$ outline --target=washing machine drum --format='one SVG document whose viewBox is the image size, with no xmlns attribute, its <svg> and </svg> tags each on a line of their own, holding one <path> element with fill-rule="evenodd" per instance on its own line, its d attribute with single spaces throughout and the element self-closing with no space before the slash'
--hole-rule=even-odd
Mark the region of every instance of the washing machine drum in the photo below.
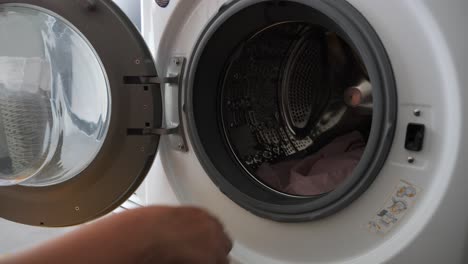
<svg viewBox="0 0 468 264">
<path fill-rule="evenodd" d="M 0 33 L 2 37 L 0 58 L 0 217 L 29 225 L 64 226 L 79 224 L 94 219 L 111 211 L 122 203 L 134 192 L 148 172 L 154 158 L 158 144 L 159 136 L 154 134 L 134 133 L 149 127 L 161 127 L 161 95 L 158 83 L 127 82 L 140 76 L 157 76 L 152 57 L 139 33 L 117 6 L 109 1 L 42 1 L 26 0 L 14 1 L 0 0 Z"/>
<path fill-rule="evenodd" d="M 381 169 L 392 143 L 396 113 L 396 91 L 391 65 L 381 42 L 364 17 L 346 1 L 296 1 L 235 1 L 223 7 L 220 12 L 211 22 L 199 41 L 189 66 L 189 80 L 187 106 L 189 132 L 197 156 L 210 177 L 229 198 L 256 215 L 277 221 L 293 222 L 314 220 L 334 213 L 348 205 L 368 188 Z"/>
<path fill-rule="evenodd" d="M 278 192 L 291 195 L 306 196 L 322 195 L 334 190 L 350 176 L 360 160 L 368 140 L 372 122 L 372 96 L 371 85 L 367 79 L 367 72 L 349 46 L 333 32 L 328 32 L 323 28 L 302 23 L 293 22 L 274 25 L 260 32 L 243 44 L 229 64 L 222 87 L 221 118 L 227 141 L 237 159 L 255 179 Z M 264 50 L 258 47 L 269 47 Z"/>
</svg>

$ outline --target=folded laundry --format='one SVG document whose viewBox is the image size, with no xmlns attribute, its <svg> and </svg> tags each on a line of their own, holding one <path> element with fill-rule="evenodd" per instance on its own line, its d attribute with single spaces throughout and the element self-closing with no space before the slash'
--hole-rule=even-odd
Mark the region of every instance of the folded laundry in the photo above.
<svg viewBox="0 0 468 264">
<path fill-rule="evenodd" d="M 327 193 L 335 189 L 349 177 L 359 162 L 366 145 L 363 136 L 356 131 L 337 138 L 316 153 L 301 160 L 295 160 L 277 163 L 277 164 L 262 164 L 257 171 L 257 177 L 270 187 L 287 194 L 309 196 Z"/>
</svg>

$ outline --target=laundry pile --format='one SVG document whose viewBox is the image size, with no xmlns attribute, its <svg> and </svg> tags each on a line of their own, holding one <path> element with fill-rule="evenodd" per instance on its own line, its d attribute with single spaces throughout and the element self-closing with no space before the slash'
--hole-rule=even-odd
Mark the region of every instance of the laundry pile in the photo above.
<svg viewBox="0 0 468 264">
<path fill-rule="evenodd" d="M 295 160 L 283 162 L 275 164 L 262 164 L 257 171 L 257 177 L 269 186 L 279 191 L 289 194 L 307 196 L 318 195 L 327 193 L 335 189 L 349 177 L 359 162 L 366 146 L 363 136 L 356 131 L 337 138 L 329 144 L 316 153 L 301 160 Z"/>
</svg>

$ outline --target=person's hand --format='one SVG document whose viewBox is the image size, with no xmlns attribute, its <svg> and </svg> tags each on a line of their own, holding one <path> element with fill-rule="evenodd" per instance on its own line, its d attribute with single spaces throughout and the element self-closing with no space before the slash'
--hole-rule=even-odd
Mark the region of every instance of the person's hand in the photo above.
<svg viewBox="0 0 468 264">
<path fill-rule="evenodd" d="M 1 264 L 11 264 L 74 263 L 103 264 L 107 263 L 118 264 L 141 264 L 176 264 L 180 263 L 189 264 L 225 264 L 229 262 L 227 257 L 232 247 L 231 241 L 226 234 L 220 222 L 206 212 L 200 209 L 185 207 L 162 207 L 155 206 L 131 210 L 107 217 L 94 223 L 86 225 L 60 238 L 23 253 L 1 260 Z"/>
<path fill-rule="evenodd" d="M 232 247 L 231 241 L 226 234 L 220 222 L 206 212 L 200 209 L 184 207 L 183 208 L 160 207 L 152 209 L 149 213 L 152 220 L 144 223 L 151 223 L 147 231 L 152 238 L 144 262 L 147 263 L 182 263 L 221 264 L 228 263 L 227 257 Z"/>
</svg>

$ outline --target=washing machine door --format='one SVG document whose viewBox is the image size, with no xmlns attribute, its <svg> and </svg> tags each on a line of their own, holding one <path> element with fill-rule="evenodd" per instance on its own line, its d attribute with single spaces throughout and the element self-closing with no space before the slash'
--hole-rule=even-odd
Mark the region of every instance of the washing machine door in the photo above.
<svg viewBox="0 0 468 264">
<path fill-rule="evenodd" d="M 160 85 L 156 82 L 147 81 L 157 79 L 157 73 L 151 55 L 139 33 L 122 11 L 110 0 L 73 0 L 67 1 L 45 0 L 0 0 L 0 217 L 23 224 L 49 226 L 69 226 L 89 221 L 110 212 L 128 198 L 144 179 L 156 154 L 159 138 L 156 128 L 161 126 L 162 109 Z"/>
</svg>

